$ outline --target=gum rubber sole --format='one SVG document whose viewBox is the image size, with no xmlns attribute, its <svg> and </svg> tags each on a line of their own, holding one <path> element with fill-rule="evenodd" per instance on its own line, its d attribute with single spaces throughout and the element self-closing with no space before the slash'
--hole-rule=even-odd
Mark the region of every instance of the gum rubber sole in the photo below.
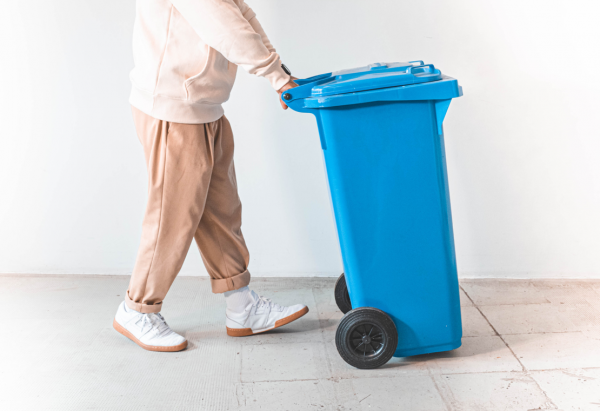
<svg viewBox="0 0 600 411">
<path fill-rule="evenodd" d="M 115 330 L 130 339 L 141 347 L 149 351 L 162 352 L 175 352 L 180 351 L 186 348 L 188 344 L 187 340 L 182 343 L 178 345 L 172 346 L 155 346 L 147 345 L 143 343 L 136 338 L 131 333 L 118 323 L 115 318 L 113 321 L 113 326 Z"/>
<path fill-rule="evenodd" d="M 275 326 L 266 330 L 254 332 L 251 328 L 235 329 L 227 327 L 227 333 L 229 336 L 238 337 L 248 336 L 258 334 L 269 331 L 275 329 L 292 322 L 300 318 L 305 315 L 309 311 L 308 307 L 304 307 L 304 308 L 287 317 L 281 319 L 276 321 Z"/>
</svg>

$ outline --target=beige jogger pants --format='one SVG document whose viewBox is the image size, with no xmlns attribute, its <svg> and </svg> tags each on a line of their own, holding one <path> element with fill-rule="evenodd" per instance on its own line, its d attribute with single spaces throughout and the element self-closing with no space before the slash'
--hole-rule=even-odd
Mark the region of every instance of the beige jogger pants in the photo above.
<svg viewBox="0 0 600 411">
<path fill-rule="evenodd" d="M 238 194 L 233 160 L 234 144 L 231 127 L 225 116 L 214 122 L 203 124 L 182 124 L 158 120 L 132 107 L 136 130 L 143 147 L 148 171 L 148 201 L 143 222 L 141 243 L 126 298 L 127 306 L 142 313 L 155 313 L 161 310 L 163 300 L 181 268 L 194 237 L 207 270 L 211 277 L 212 292 L 219 293 L 240 288 L 249 284 L 250 274 L 247 270 L 249 255 L 241 230 L 241 204 Z"/>
</svg>

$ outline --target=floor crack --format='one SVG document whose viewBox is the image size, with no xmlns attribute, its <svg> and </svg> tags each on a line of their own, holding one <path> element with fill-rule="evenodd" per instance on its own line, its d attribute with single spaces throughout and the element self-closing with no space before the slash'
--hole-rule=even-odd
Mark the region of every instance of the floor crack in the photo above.
<svg viewBox="0 0 600 411">
<path fill-rule="evenodd" d="M 559 409 L 551 400 L 548 396 L 546 392 L 533 377 L 528 370 L 520 360 L 516 354 L 513 350 L 492 324 L 487 317 L 480 308 L 473 300 L 462 286 L 463 285 L 459 285 L 460 288 L 464 293 L 469 300 L 473 305 L 479 312 L 494 332 L 501 340 L 509 350 L 520 365 L 522 367 L 522 371 L 532 380 L 543 394 L 547 400 L 549 405 L 551 405 L 555 409 Z"/>
</svg>

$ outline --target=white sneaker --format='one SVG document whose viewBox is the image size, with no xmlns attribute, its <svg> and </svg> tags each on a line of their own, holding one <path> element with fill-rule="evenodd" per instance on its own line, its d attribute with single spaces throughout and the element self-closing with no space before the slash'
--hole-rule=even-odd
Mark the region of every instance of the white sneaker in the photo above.
<svg viewBox="0 0 600 411">
<path fill-rule="evenodd" d="M 250 291 L 254 303 L 249 304 L 243 312 L 234 312 L 228 309 L 226 312 L 226 326 L 228 335 L 236 337 L 246 336 L 260 333 L 277 328 L 296 320 L 304 315 L 309 311 L 307 306 L 299 304 L 288 307 L 278 305 L 263 297 L 257 295 L 254 291 Z"/>
<path fill-rule="evenodd" d="M 124 301 L 119 307 L 112 325 L 117 331 L 130 339 L 146 350 L 152 351 L 171 352 L 183 350 L 187 347 L 187 340 L 182 336 L 172 331 L 160 313 L 150 313 L 148 314 L 140 313 L 127 307 Z"/>
</svg>

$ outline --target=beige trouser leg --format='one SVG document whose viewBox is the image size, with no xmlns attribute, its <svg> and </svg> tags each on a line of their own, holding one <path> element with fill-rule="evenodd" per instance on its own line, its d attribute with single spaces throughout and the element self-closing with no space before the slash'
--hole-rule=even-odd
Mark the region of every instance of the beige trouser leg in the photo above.
<svg viewBox="0 0 600 411">
<path fill-rule="evenodd" d="M 219 293 L 240 288 L 249 284 L 250 274 L 247 270 L 249 255 L 241 230 L 241 204 L 238 194 L 233 159 L 234 146 L 233 135 L 229 122 L 224 116 L 215 122 L 203 124 L 180 124 L 159 120 L 133 108 L 134 120 L 138 136 L 143 146 L 148 170 L 148 201 L 143 223 L 142 237 L 137 259 L 125 300 L 129 307 L 143 313 L 160 312 L 164 298 L 181 268 L 193 238 L 195 238 L 211 280 L 212 292 Z"/>
</svg>

